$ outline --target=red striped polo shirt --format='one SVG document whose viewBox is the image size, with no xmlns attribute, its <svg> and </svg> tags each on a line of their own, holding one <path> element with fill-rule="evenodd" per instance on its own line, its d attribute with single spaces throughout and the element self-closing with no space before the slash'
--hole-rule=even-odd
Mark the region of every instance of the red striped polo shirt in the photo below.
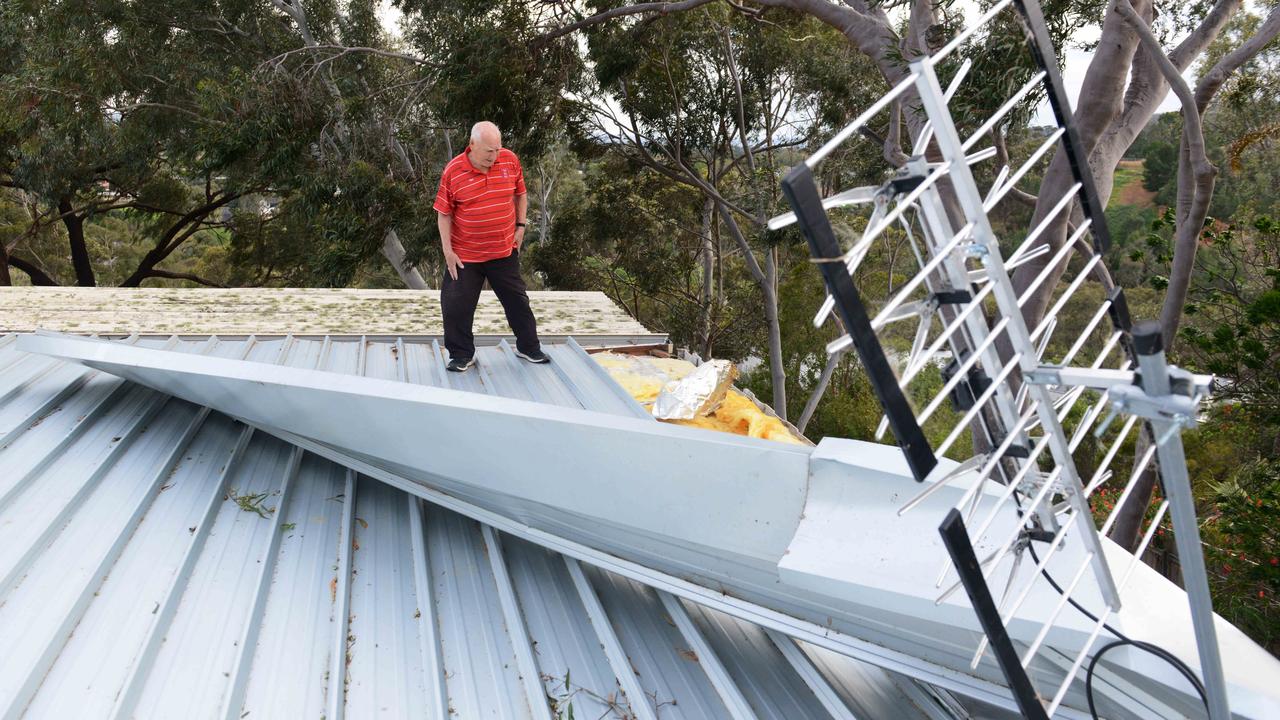
<svg viewBox="0 0 1280 720">
<path fill-rule="evenodd" d="M 451 238 L 452 248 L 462 262 L 481 262 L 508 257 L 514 248 L 515 212 L 514 198 L 527 192 L 519 159 L 508 149 L 502 148 L 489 172 L 478 171 L 468 158 L 470 147 L 451 160 L 444 169 L 434 207 L 439 213 L 451 216 L 452 225 Z"/>
</svg>

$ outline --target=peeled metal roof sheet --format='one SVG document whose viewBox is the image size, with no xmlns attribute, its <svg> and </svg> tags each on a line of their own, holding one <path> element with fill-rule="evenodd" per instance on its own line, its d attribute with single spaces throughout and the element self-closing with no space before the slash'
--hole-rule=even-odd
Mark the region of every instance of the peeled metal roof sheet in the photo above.
<svg viewBox="0 0 1280 720">
<path fill-rule="evenodd" d="M 227 417 L 107 375 L 14 350 L 11 335 L 0 340 L 0 648 L 0 717 L 352 717 L 554 718 L 577 717 L 696 718 L 949 717 L 954 715 L 914 681 L 781 636 L 549 551 L 365 477 Z M 529 373 L 505 344 L 479 349 L 480 372 L 446 376 L 435 344 L 337 339 L 195 340 L 135 339 L 131 341 L 185 351 L 399 379 L 617 413 L 635 413 L 635 405 L 576 345 L 549 345 L 556 373 Z"/>
</svg>

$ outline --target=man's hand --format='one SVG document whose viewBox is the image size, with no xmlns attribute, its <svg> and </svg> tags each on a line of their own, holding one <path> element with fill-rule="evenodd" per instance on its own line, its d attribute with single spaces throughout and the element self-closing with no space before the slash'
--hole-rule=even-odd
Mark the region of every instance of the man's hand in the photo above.
<svg viewBox="0 0 1280 720">
<path fill-rule="evenodd" d="M 453 280 L 458 280 L 458 270 L 465 267 L 457 254 L 450 249 L 444 250 L 444 257 L 448 273 Z"/>
<path fill-rule="evenodd" d="M 514 249 L 518 251 L 521 248 L 526 228 L 518 225 L 515 229 L 514 238 Z"/>
</svg>

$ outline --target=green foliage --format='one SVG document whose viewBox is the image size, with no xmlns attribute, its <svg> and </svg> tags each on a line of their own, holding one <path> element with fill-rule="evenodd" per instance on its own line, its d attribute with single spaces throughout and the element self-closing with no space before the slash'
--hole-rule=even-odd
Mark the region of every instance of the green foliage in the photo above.
<svg viewBox="0 0 1280 720">
<path fill-rule="evenodd" d="M 1209 159 L 1220 170 L 1209 214 L 1220 219 L 1264 215 L 1280 217 L 1280 199 L 1274 189 L 1280 185 L 1280 146 L 1275 141 L 1275 118 L 1280 115 L 1280 46 L 1274 42 L 1227 80 L 1214 103 L 1209 107 L 1204 119 L 1205 138 Z M 1157 193 L 1156 202 L 1167 207 L 1176 203 L 1177 164 L 1182 125 L 1180 112 L 1169 112 L 1155 117 L 1136 142 L 1130 154 L 1147 159 L 1144 187 Z M 1246 10 L 1235 15 L 1207 51 L 1200 65 L 1207 69 L 1257 28 L 1261 18 Z"/>
<path fill-rule="evenodd" d="M 963 138 L 988 117 L 992 111 L 1026 84 L 1039 69 L 1026 49 L 1024 27 L 1014 14 L 1000 14 L 982 35 L 954 55 L 939 73 L 944 88 L 963 60 L 972 62 L 968 77 L 981 80 L 965 82 L 949 104 Z M 1067 47 L 1082 28 L 1094 24 L 1106 4 L 1095 0 L 1047 0 L 1041 4 L 1049 39 L 1062 57 L 1062 48 Z M 928 29 L 926 41 L 934 52 L 964 27 L 965 19 L 959 8 L 950 3 L 939 3 L 938 11 L 942 16 L 942 23 Z M 1045 99 L 1043 89 L 1037 86 L 1007 115 L 1009 127 L 1024 128 Z"/>
<path fill-rule="evenodd" d="M 1214 580 L 1211 586 L 1216 611 L 1273 652 L 1280 650 L 1280 530 L 1274 520 L 1280 512 L 1280 461 L 1260 460 L 1245 465 L 1228 480 L 1213 484 L 1208 500 L 1209 512 L 1203 527 L 1207 566 Z"/>
<path fill-rule="evenodd" d="M 238 494 L 235 488 L 230 488 L 227 493 L 226 498 L 236 504 L 242 511 L 255 514 L 262 518 L 268 518 L 276 511 L 275 507 L 269 507 L 264 504 L 270 494 L 265 492 L 261 493 Z"/>
<path fill-rule="evenodd" d="M 1205 231 L 1206 245 L 1199 260 L 1200 272 L 1190 290 L 1187 309 L 1188 321 L 1180 333 L 1189 363 L 1197 368 L 1229 379 L 1219 391 L 1219 397 L 1248 403 L 1252 415 L 1267 426 L 1280 427 L 1280 366 L 1276 360 L 1280 352 L 1280 223 L 1261 216 L 1250 226 Z"/>
<path fill-rule="evenodd" d="M 588 166 L 582 182 L 591 191 L 578 198 L 566 198 L 558 210 L 549 237 L 532 244 L 528 262 L 548 288 L 603 291 L 643 322 L 668 332 L 675 343 L 688 347 L 698 347 L 701 272 L 697 261 L 700 249 L 703 200 L 698 193 L 619 157 L 607 157 Z M 741 360 L 761 345 L 762 328 L 755 291 L 742 268 L 727 258 L 726 237 L 718 246 L 721 259 L 718 284 L 725 286 L 711 311 L 717 356 Z"/>
<path fill-rule="evenodd" d="M 468 0 L 447 3 L 411 0 L 399 3 L 410 17 L 405 40 L 434 66 L 431 71 L 433 110 L 444 124 L 464 132 L 457 135 L 463 143 L 471 124 L 482 119 L 492 120 L 503 129 L 505 144 L 523 156 L 539 156 L 553 144 L 567 108 L 566 97 L 576 91 L 582 66 L 573 37 L 547 43 L 537 40 L 537 6 L 521 2 L 479 2 Z"/>
<path fill-rule="evenodd" d="M 1155 116 L 1130 149 L 1129 156 L 1144 158 L 1143 186 L 1146 190 L 1157 193 L 1158 200 L 1167 205 L 1171 198 L 1165 196 L 1172 188 L 1170 184 L 1176 182 L 1179 146 L 1181 139 L 1182 124 L 1180 113 L 1168 112 Z"/>
<path fill-rule="evenodd" d="M 1178 145 L 1172 141 L 1171 142 L 1153 143 L 1151 149 L 1146 156 L 1142 181 L 1144 189 L 1154 192 L 1161 192 L 1172 182 L 1176 180 L 1178 161 Z M 1171 113 L 1161 117 L 1170 117 Z"/>
<path fill-rule="evenodd" d="M 354 282 L 379 254 L 381 236 L 394 227 L 413 256 L 422 257 L 435 242 L 424 201 L 432 178 L 414 165 L 415 159 L 437 153 L 427 130 L 432 116 L 407 114 L 421 93 L 399 98 L 385 89 L 421 87 L 420 65 L 392 57 L 306 48 L 299 28 L 268 3 L 235 0 L 219 4 L 214 13 L 203 2 L 96 0 L 89 2 L 9 3 L 0 19 L 12 32 L 0 58 L 8 66 L 0 82 L 0 178 L 19 192 L 4 200 L 33 207 L 5 250 L 29 261 L 60 282 L 139 283 L 163 265 L 223 283 L 328 284 Z M 320 43 L 386 48 L 374 1 L 346 3 L 307 2 L 307 28 Z M 84 246 L 97 278 L 72 274 L 67 248 Z"/>
</svg>

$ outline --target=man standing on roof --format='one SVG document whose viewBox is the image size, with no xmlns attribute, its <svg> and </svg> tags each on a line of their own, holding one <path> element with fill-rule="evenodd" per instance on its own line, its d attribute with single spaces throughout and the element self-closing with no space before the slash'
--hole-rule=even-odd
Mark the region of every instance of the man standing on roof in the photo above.
<svg viewBox="0 0 1280 720">
<path fill-rule="evenodd" d="M 469 146 L 445 166 L 435 203 L 446 268 L 441 293 L 446 347 L 450 356 L 448 371 L 465 372 L 475 363 L 473 324 L 475 310 L 486 279 L 503 307 L 508 322 L 517 340 L 516 355 L 533 363 L 549 363 L 549 357 L 542 352 L 525 285 L 520 273 L 519 251 L 525 235 L 527 196 L 521 165 L 515 153 L 502 147 L 500 130 L 493 122 L 481 121 L 472 128 Z"/>
</svg>

